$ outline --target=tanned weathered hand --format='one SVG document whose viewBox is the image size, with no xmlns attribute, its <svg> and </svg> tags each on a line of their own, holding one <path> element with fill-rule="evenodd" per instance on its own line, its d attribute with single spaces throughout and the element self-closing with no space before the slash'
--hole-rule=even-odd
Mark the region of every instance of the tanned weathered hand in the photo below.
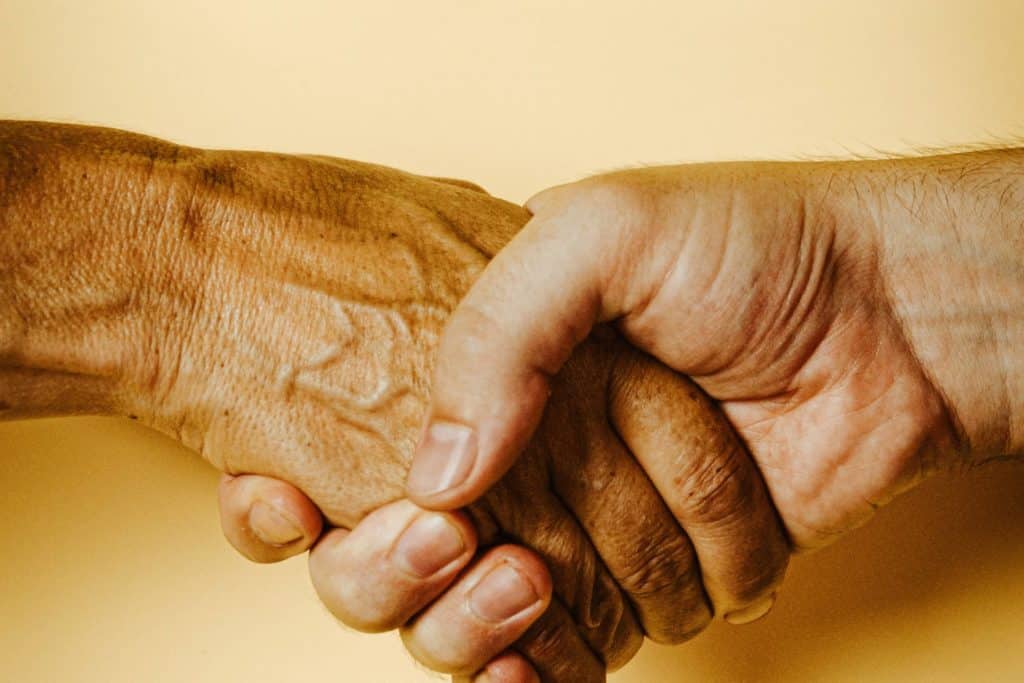
<svg viewBox="0 0 1024 683">
<path fill-rule="evenodd" d="M 226 472 L 268 474 L 295 484 L 317 504 L 332 524 L 350 528 L 377 507 L 402 497 L 404 479 L 427 406 L 433 351 L 447 316 L 490 258 L 529 219 L 526 211 L 464 183 L 417 176 L 382 167 L 330 158 L 195 150 L 113 131 L 12 122 L 0 129 L 3 169 L 4 294 L 0 296 L 3 396 L 8 416 L 78 411 L 128 415 L 171 435 Z M 555 385 L 549 415 L 526 457 L 471 513 L 485 544 L 508 538 L 535 548 L 551 569 L 558 599 L 518 646 L 548 678 L 595 681 L 636 652 L 644 628 L 661 640 L 678 641 L 703 628 L 712 613 L 693 548 L 627 449 L 639 412 L 660 407 L 666 429 L 653 446 L 689 456 L 709 473 L 684 484 L 711 526 L 731 506 L 719 500 L 745 495 L 758 501 L 760 537 L 739 548 L 724 581 L 735 594 L 761 595 L 782 577 L 788 549 L 759 479 L 724 479 L 707 454 L 746 458 L 726 424 L 692 384 L 624 345 L 607 329 L 582 347 Z"/>
</svg>

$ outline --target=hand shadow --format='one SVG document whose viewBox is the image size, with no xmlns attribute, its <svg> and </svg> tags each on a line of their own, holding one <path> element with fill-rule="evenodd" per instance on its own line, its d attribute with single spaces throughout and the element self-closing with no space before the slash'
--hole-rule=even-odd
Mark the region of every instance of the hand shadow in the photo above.
<svg viewBox="0 0 1024 683">
<path fill-rule="evenodd" d="M 794 559 L 774 611 L 758 623 L 737 627 L 718 622 L 689 643 L 674 648 L 647 644 L 639 657 L 612 681 L 692 681 L 956 680 L 984 668 L 986 680 L 1024 676 L 1024 644 L 1019 617 L 1024 611 L 1024 464 L 994 463 L 964 475 L 935 478 L 883 508 L 870 523 L 822 551 Z"/>
</svg>

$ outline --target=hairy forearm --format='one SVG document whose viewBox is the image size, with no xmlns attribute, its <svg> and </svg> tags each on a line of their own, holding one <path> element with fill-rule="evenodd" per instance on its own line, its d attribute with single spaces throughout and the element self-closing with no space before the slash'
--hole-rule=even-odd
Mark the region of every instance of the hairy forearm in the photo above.
<svg viewBox="0 0 1024 683">
<path fill-rule="evenodd" d="M 860 178 L 853 184 L 872 209 L 881 247 L 880 264 L 891 303 L 903 326 L 905 335 L 932 380 L 944 396 L 958 425 L 969 462 L 1024 454 L 1024 149 L 1006 149 L 920 158 L 854 163 Z"/>
</svg>

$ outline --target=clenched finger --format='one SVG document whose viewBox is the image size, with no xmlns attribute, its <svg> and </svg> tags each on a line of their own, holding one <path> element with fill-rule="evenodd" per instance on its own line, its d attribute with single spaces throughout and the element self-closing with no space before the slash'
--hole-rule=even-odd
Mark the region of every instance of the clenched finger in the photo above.
<svg viewBox="0 0 1024 683">
<path fill-rule="evenodd" d="M 611 413 L 615 425 L 694 544 L 701 569 L 703 583 L 717 614 L 734 623 L 743 623 L 764 615 L 771 607 L 788 563 L 790 546 L 760 473 L 724 417 L 691 381 L 649 358 L 636 356 L 632 373 L 622 374 L 612 388 Z M 661 381 L 636 381 L 645 374 L 657 376 Z"/>
<path fill-rule="evenodd" d="M 299 490 L 286 482 L 259 475 L 223 475 L 218 488 L 218 497 L 222 529 L 226 538 L 241 554 L 254 561 L 264 563 L 280 561 L 305 551 L 320 537 L 323 521 L 318 508 Z"/>
<path fill-rule="evenodd" d="M 552 592 L 551 580 L 543 564 L 530 552 L 517 546 L 505 545 L 489 550 L 448 590 L 401 631 L 406 646 L 416 659 L 433 669 L 441 672 L 470 675 L 478 671 L 517 640 L 548 608 Z"/>
<path fill-rule="evenodd" d="M 310 575 L 318 595 L 331 612 L 344 623 L 360 631 L 375 632 L 391 630 L 403 624 L 446 589 L 470 561 L 476 548 L 476 537 L 473 527 L 463 515 L 456 513 L 435 513 L 422 510 L 407 500 L 401 500 L 378 509 L 366 517 L 350 532 L 340 529 L 327 533 L 310 554 Z"/>
</svg>

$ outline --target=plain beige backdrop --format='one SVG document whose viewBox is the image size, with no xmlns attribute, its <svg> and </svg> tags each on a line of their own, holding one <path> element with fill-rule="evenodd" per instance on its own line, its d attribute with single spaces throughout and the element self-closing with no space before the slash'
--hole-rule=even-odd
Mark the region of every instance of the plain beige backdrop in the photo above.
<svg viewBox="0 0 1024 683">
<path fill-rule="evenodd" d="M 95 123 L 128 128 L 195 145 L 324 153 L 384 163 L 423 173 L 467 177 L 516 202 L 547 185 L 621 165 L 729 158 L 823 156 L 988 141 L 1024 133 L 1024 1 L 873 0 L 481 2 L 467 0 L 326 2 L 0 0 L 0 116 Z M 117 682 L 436 681 L 413 664 L 393 635 L 367 636 L 346 632 L 327 616 L 308 585 L 303 557 L 272 567 L 248 565 L 221 538 L 215 510 L 215 472 L 177 444 L 122 420 L 87 418 L 0 424 L 0 528 L 4 561 L 0 569 L 0 680 Z M 774 614 L 747 628 L 716 625 L 690 644 L 674 649 L 649 646 L 614 681 L 941 681 L 1024 680 L 1024 467 L 995 466 L 966 476 L 934 481 L 884 510 L 873 523 L 831 549 L 795 562 Z"/>
</svg>

